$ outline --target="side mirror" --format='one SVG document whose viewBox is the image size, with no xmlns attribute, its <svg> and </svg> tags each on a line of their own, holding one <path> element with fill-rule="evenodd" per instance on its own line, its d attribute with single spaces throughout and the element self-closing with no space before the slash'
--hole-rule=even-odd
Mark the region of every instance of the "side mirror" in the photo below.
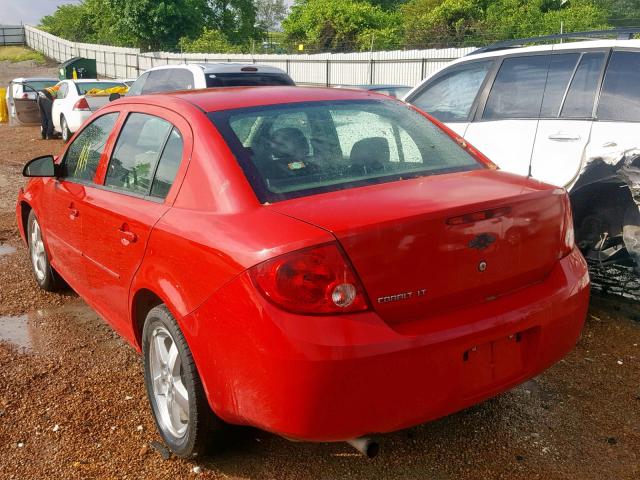
<svg viewBox="0 0 640 480">
<path fill-rule="evenodd" d="M 48 155 L 35 158 L 29 161 L 24 167 L 22 173 L 24 177 L 56 177 L 56 170 L 53 156 Z"/>
<path fill-rule="evenodd" d="M 116 100 L 122 97 L 123 96 L 119 93 L 111 93 L 109 96 L 109 102 L 115 101 Z"/>
</svg>

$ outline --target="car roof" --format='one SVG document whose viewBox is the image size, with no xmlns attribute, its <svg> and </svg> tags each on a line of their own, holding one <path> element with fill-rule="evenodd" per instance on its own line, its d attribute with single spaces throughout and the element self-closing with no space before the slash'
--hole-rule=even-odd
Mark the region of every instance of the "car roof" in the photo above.
<svg viewBox="0 0 640 480">
<path fill-rule="evenodd" d="M 129 97 L 125 97 L 117 102 L 163 105 L 167 99 L 185 101 L 206 112 L 210 112 L 251 107 L 295 103 L 325 101 L 360 100 L 398 101 L 390 97 L 370 91 L 345 89 L 286 86 L 253 86 L 249 87 L 223 87 L 181 91 Z"/>
<path fill-rule="evenodd" d="M 186 64 L 164 65 L 151 68 L 145 72 L 167 69 L 186 68 L 190 70 L 198 69 L 203 71 L 203 73 L 235 73 L 240 72 L 244 73 L 242 69 L 246 68 L 257 69 L 258 72 L 263 73 L 275 73 L 279 74 L 286 73 L 281 69 L 268 65 L 248 63 L 219 62 L 221 63 L 192 63 Z"/>
<path fill-rule="evenodd" d="M 14 82 L 27 82 L 27 83 L 31 81 L 50 81 L 55 82 L 60 81 L 56 78 L 52 77 L 18 77 L 20 78 L 15 78 L 11 81 Z"/>
</svg>

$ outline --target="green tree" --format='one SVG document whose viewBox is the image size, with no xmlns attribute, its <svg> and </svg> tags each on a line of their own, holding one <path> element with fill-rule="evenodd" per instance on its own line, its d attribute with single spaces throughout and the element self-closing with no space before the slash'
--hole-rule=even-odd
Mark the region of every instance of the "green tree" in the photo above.
<svg viewBox="0 0 640 480">
<path fill-rule="evenodd" d="M 111 0 L 112 4 L 120 15 L 119 26 L 130 33 L 135 40 L 136 46 L 142 49 L 155 50 L 171 50 L 176 48 L 181 37 L 193 38 L 201 32 L 205 25 L 205 18 L 208 12 L 207 0 Z"/>
<path fill-rule="evenodd" d="M 265 32 L 274 31 L 286 17 L 288 9 L 283 0 L 255 0 L 256 16 L 257 23 Z"/>
<path fill-rule="evenodd" d="M 224 34 L 218 30 L 210 29 L 205 27 L 202 34 L 198 37 L 192 40 L 187 37 L 183 37 L 180 41 L 181 50 L 188 53 L 217 53 L 238 52 L 242 51 L 241 47 L 230 43 Z"/>
<path fill-rule="evenodd" d="M 264 32 L 256 23 L 256 7 L 253 0 L 209 0 L 209 9 L 207 19 L 208 26 L 223 32 L 230 41 L 235 44 L 247 44 L 254 40 L 259 40 L 264 36 Z"/>
<path fill-rule="evenodd" d="M 90 13 L 84 4 L 74 5 L 60 5 L 53 14 L 45 16 L 41 19 L 40 25 L 42 29 L 54 35 L 76 42 L 85 42 L 95 32 L 92 19 Z"/>
<path fill-rule="evenodd" d="M 387 48 L 396 48 L 401 44 L 402 38 L 401 16 L 394 12 L 386 12 L 381 8 L 361 0 L 301 0 L 292 7 L 291 12 L 282 25 L 288 41 L 295 43 L 303 43 L 319 50 L 347 51 L 356 49 L 367 50 L 371 47 L 371 39 L 374 39 L 374 48 L 376 48 L 376 37 L 381 40 Z"/>
</svg>

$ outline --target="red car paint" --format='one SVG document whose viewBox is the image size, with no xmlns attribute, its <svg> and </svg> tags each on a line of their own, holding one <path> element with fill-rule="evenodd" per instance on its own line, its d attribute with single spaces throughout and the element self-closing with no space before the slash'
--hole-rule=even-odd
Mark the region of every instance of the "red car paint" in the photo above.
<svg viewBox="0 0 640 480">
<path fill-rule="evenodd" d="M 146 300 L 152 295 L 165 303 L 178 321 L 194 357 L 212 410 L 227 422 L 252 425 L 293 438 L 322 441 L 342 440 L 373 433 L 397 430 L 446 415 L 507 390 L 546 369 L 561 358 L 575 345 L 586 315 L 590 285 L 585 262 L 576 248 L 563 248 L 562 235 L 567 219 L 566 192 L 539 182 L 495 170 L 470 145 L 462 145 L 487 168 L 348 189 L 262 205 L 223 138 L 204 112 L 264 105 L 331 100 L 393 99 L 366 92 L 290 87 L 220 89 L 126 98 L 105 106 L 88 121 L 112 111 L 120 114 L 107 143 L 92 185 L 51 178 L 33 179 L 19 195 L 16 213 L 22 237 L 29 208 L 38 215 L 51 264 L 84 299 L 138 350 Z M 343 252 L 365 291 L 368 310 L 349 313 L 316 315 L 291 313 L 273 303 L 257 288 L 251 270 L 260 263 L 291 252 L 324 244 L 335 245 Z M 183 160 L 165 202 L 155 202 L 103 188 L 107 166 L 120 129 L 128 112 L 151 113 L 169 121 L 179 129 L 184 141 Z M 488 233 L 494 241 L 483 248 L 469 247 L 471 240 Z"/>
</svg>

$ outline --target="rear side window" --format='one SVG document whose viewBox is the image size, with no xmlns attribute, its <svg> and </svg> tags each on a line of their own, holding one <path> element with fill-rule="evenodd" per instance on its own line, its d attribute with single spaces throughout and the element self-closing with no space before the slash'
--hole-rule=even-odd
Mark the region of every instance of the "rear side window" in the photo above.
<svg viewBox="0 0 640 480">
<path fill-rule="evenodd" d="M 175 128 L 173 128 L 166 143 L 159 161 L 155 176 L 154 178 L 150 195 L 159 198 L 165 198 L 169 191 L 172 185 L 181 162 L 183 151 L 183 141 L 180 132 Z"/>
<path fill-rule="evenodd" d="M 549 55 L 535 55 L 531 56 L 508 58 L 503 61 L 493 85 L 484 110 L 483 119 L 488 120 L 493 120 L 527 118 L 538 118 L 540 114 L 549 61 Z"/>
<path fill-rule="evenodd" d="M 26 90 L 30 92 L 32 88 L 35 91 L 43 90 L 44 89 L 55 85 L 59 82 L 56 80 L 54 81 L 30 81 L 25 83 L 24 85 L 30 87 Z"/>
<path fill-rule="evenodd" d="M 577 61 L 580 56 L 577 52 L 568 54 L 558 54 L 552 55 L 549 68 L 540 116 L 543 118 L 557 118 L 560 113 L 560 109 L 576 66 Z"/>
<path fill-rule="evenodd" d="M 483 167 L 453 140 L 423 116 L 400 102 L 392 100 L 377 101 L 333 101 L 269 106 L 214 112 L 209 115 L 233 151 L 258 197 L 263 202 L 271 202 L 318 193 L 429 175 L 478 169 Z M 250 136 L 246 135 L 246 123 L 255 127 Z"/>
<path fill-rule="evenodd" d="M 482 62 L 475 62 L 458 67 L 438 78 L 415 96 L 407 101 L 444 122 L 464 121 L 468 119 L 474 101 L 482 84 L 493 62 L 492 60 Z"/>
<path fill-rule="evenodd" d="M 149 76 L 149 72 L 148 72 L 141 75 L 131 86 L 126 95 L 129 96 L 141 95 L 147 79 Z"/>
<path fill-rule="evenodd" d="M 190 70 L 183 68 L 169 68 L 167 69 L 162 69 L 149 72 L 149 76 L 146 80 L 142 89 L 143 94 L 181 90 L 194 89 L 194 77 Z"/>
<path fill-rule="evenodd" d="M 159 159 L 172 127 L 170 123 L 155 116 L 137 113 L 132 113 L 126 120 L 116 144 L 107 171 L 105 185 L 129 192 L 141 195 L 148 195 L 151 188 L 153 176 Z"/>
<path fill-rule="evenodd" d="M 595 98 L 603 64 L 605 57 L 604 53 L 599 52 L 595 53 L 587 53 L 583 55 L 572 81 L 565 100 L 560 117 L 567 118 L 588 118 L 592 117 Z"/>
<path fill-rule="evenodd" d="M 97 118 L 80 133 L 69 147 L 66 153 L 63 163 L 63 177 L 70 180 L 76 180 L 88 182 L 93 181 L 95 173 L 109 136 L 118 117 L 118 113 L 110 113 Z"/>
<path fill-rule="evenodd" d="M 260 73 L 239 73 L 212 73 L 206 74 L 206 84 L 208 88 L 217 87 L 244 86 L 295 85 L 290 77 L 284 74 Z"/>
<path fill-rule="evenodd" d="M 621 51 L 616 51 L 612 55 L 607 68 L 597 113 L 597 118 L 603 120 L 640 122 L 640 53 Z"/>
</svg>

